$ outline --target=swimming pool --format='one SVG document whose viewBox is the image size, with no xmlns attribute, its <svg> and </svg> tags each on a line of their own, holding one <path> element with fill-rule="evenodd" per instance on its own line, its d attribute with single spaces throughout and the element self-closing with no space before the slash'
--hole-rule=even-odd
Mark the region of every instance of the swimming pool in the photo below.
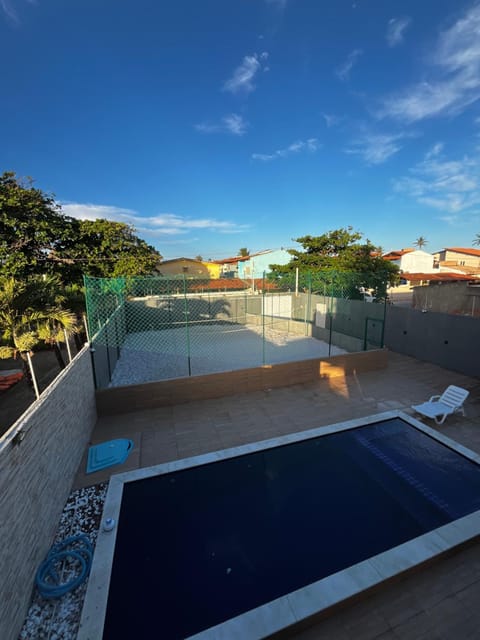
<svg viewBox="0 0 480 640">
<path fill-rule="evenodd" d="M 418 422 L 396 411 L 338 424 L 112 477 L 103 516 L 118 519 L 117 529 L 99 535 L 78 640 L 125 637 L 150 638 L 154 632 L 166 638 L 225 637 L 260 638 L 291 625 L 429 559 L 480 533 L 480 458 Z"/>
</svg>

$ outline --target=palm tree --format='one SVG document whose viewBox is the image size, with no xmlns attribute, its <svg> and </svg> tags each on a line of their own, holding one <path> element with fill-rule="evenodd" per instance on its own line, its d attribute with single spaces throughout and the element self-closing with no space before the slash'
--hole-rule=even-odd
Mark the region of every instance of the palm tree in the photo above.
<svg viewBox="0 0 480 640">
<path fill-rule="evenodd" d="M 74 314 L 67 310 L 61 308 L 61 295 L 55 292 L 55 279 L 34 277 L 28 281 L 21 281 L 11 278 L 0 278 L 0 335 L 2 343 L 0 347 L 0 359 L 21 357 L 27 381 L 34 389 L 38 399 L 39 393 L 31 358 L 33 354 L 33 348 L 42 340 L 50 343 L 54 342 L 59 352 L 59 330 L 63 335 L 63 339 L 74 333 L 76 329 L 76 320 Z"/>
<path fill-rule="evenodd" d="M 473 245 L 480 246 L 480 233 L 477 233 L 475 239 L 473 241 Z"/>
<path fill-rule="evenodd" d="M 50 308 L 52 309 L 47 309 L 45 316 L 37 325 L 37 338 L 53 348 L 58 364 L 62 370 L 66 367 L 60 348 L 60 343 L 65 342 L 68 346 L 68 339 L 77 331 L 75 315 L 67 310 Z"/>
<path fill-rule="evenodd" d="M 427 244 L 428 244 L 428 242 L 425 237 L 421 236 L 417 238 L 413 244 L 420 250 Z"/>
</svg>

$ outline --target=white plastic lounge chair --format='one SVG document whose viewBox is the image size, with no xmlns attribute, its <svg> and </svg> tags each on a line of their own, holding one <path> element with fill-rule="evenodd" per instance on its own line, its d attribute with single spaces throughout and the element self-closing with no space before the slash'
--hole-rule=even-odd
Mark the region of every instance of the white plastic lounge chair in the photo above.
<svg viewBox="0 0 480 640">
<path fill-rule="evenodd" d="M 437 424 L 442 424 L 447 416 L 457 412 L 461 412 L 465 416 L 463 404 L 469 393 L 467 390 L 453 385 L 450 385 L 441 396 L 437 395 L 432 396 L 429 401 L 419 405 L 411 406 L 415 411 L 429 418 L 434 419 Z"/>
</svg>

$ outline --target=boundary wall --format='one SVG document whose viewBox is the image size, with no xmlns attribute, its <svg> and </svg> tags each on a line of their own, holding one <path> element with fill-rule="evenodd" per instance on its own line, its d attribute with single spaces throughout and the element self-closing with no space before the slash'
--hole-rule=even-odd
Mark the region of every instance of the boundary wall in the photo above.
<svg viewBox="0 0 480 640">
<path fill-rule="evenodd" d="M 387 351 L 382 349 L 349 354 L 340 355 L 329 358 L 312 359 L 211 374 L 113 388 L 96 390 L 98 416 L 110 415 L 184 403 L 192 401 L 216 398 L 250 392 L 323 380 L 327 382 L 332 378 L 348 375 L 359 372 L 379 369 L 387 367 Z"/>
<path fill-rule="evenodd" d="M 414 357 L 472 377 L 480 377 L 480 319 L 471 317 L 423 311 L 404 307 L 393 306 L 387 307 L 387 316 L 385 336 L 385 345 L 393 351 Z"/>
<path fill-rule="evenodd" d="M 88 346 L 85 346 L 68 366 L 0 439 L 0 565 L 2 573 L 0 584 L 0 639 L 5 640 L 17 640 L 30 603 L 34 578 L 39 565 L 46 555 L 53 541 L 64 505 L 70 493 L 77 470 L 96 421 L 96 411 L 91 359 Z"/>
</svg>

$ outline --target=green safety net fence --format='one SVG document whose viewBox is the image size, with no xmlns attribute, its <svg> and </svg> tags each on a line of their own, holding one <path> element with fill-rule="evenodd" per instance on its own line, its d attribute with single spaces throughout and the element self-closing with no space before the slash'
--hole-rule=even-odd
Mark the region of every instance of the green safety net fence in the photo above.
<svg viewBox="0 0 480 640">
<path fill-rule="evenodd" d="M 325 356 L 382 347 L 385 321 L 385 299 L 375 303 L 365 301 L 364 288 L 367 278 L 361 274 L 324 271 L 320 273 L 296 273 L 274 278 L 270 275 L 250 280 L 229 279 L 213 280 L 181 276 L 177 277 L 85 278 L 87 317 L 96 384 L 97 388 L 126 385 Z"/>
</svg>

